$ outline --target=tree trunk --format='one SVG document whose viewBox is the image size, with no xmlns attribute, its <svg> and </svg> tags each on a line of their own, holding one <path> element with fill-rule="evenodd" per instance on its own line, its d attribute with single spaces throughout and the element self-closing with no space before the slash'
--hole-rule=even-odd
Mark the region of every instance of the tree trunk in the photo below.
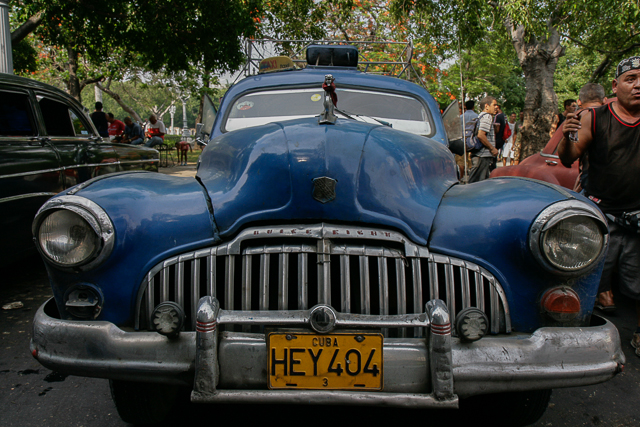
<svg viewBox="0 0 640 427">
<path fill-rule="evenodd" d="M 552 17 L 548 22 L 549 39 L 541 41 L 532 36 L 525 33 L 524 27 L 520 26 L 514 27 L 508 20 L 505 24 L 510 34 L 525 77 L 526 87 L 526 93 L 524 111 L 524 121 L 522 130 L 520 157 L 522 159 L 540 151 L 545 146 L 549 139 L 549 134 L 558 106 L 557 96 L 553 88 L 554 76 L 558 60 L 565 52 L 564 47 L 560 45 L 560 36 L 554 24 L 554 20 Z"/>
<path fill-rule="evenodd" d="M 130 114 L 132 120 L 141 124 L 144 123 L 143 122 L 139 115 L 128 105 L 121 99 L 120 95 L 107 88 L 102 86 L 100 82 L 96 82 L 96 86 L 102 91 L 106 93 L 120 105 L 123 109 L 125 111 Z"/>
<path fill-rule="evenodd" d="M 81 88 L 79 79 L 77 74 L 78 66 L 78 52 L 71 47 L 67 47 L 68 57 L 68 62 L 69 78 L 67 82 L 68 93 L 80 102 L 81 102 Z"/>
</svg>

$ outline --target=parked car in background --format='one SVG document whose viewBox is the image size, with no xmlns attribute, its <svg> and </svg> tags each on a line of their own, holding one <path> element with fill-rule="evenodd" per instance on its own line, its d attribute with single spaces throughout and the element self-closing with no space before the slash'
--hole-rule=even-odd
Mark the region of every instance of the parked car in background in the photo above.
<svg viewBox="0 0 640 427">
<path fill-rule="evenodd" d="M 158 171 L 159 156 L 156 150 L 112 143 L 101 139 L 83 108 L 76 100 L 57 88 L 25 78 L 0 73 L 0 203 L 2 234 L 0 242 L 0 263 L 7 265 L 30 251 L 35 252 L 31 231 L 31 223 L 41 205 L 51 197 L 66 189 L 95 177 L 116 172 L 139 170 Z"/>
<path fill-rule="evenodd" d="M 496 168 L 491 172 L 490 177 L 499 177 L 516 176 L 530 178 L 539 180 L 562 186 L 571 190 L 573 189 L 577 179 L 579 171 L 579 160 L 577 160 L 568 168 L 563 166 L 557 154 L 558 145 L 563 137 L 562 131 L 563 125 L 561 124 L 542 151 L 526 158 L 517 165 L 508 166 Z"/>
<path fill-rule="evenodd" d="M 32 231 L 48 268 L 54 296 L 38 310 L 33 324 L 32 355 L 46 367 L 65 374 L 107 378 L 120 416 L 129 423 L 157 423 L 170 413 L 182 392 L 198 403 L 387 405 L 411 408 L 453 408 L 475 406 L 474 419 L 490 418 L 492 425 L 526 425 L 538 419 L 546 409 L 552 388 L 579 386 L 606 381 L 622 370 L 624 359 L 617 330 L 610 322 L 592 313 L 608 237 L 606 219 L 590 201 L 560 187 L 518 178 L 495 179 L 461 186 L 437 104 L 424 88 L 399 78 L 362 73 L 356 69 L 358 53 L 352 46 L 313 46 L 308 48 L 306 69 L 278 65 L 275 71 L 247 77 L 227 91 L 217 115 L 205 105 L 205 143 L 195 179 L 149 174 L 115 175 L 74 187 L 49 200 L 37 214 Z"/>
</svg>

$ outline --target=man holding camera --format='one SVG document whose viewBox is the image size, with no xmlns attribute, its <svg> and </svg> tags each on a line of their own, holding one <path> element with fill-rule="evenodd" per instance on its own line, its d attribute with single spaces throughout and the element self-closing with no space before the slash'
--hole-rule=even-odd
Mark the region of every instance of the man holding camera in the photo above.
<svg viewBox="0 0 640 427">
<path fill-rule="evenodd" d="M 637 189 L 637 184 L 640 179 L 640 57 L 631 57 L 620 62 L 616 70 L 616 77 L 612 83 L 612 89 L 618 100 L 590 110 L 582 110 L 582 114 L 568 113 L 563 128 L 564 136 L 558 147 L 558 154 L 564 166 L 570 167 L 573 161 L 586 152 L 589 159 L 589 175 L 584 184 L 585 195 L 597 204 L 609 220 L 610 240 L 598 296 L 598 304 L 603 304 L 600 300 L 611 288 L 613 273 L 617 269 L 621 293 L 636 300 L 637 326 L 631 344 L 636 350 L 636 355 L 640 356 L 640 230 L 638 223 L 640 216 L 640 193 Z"/>
</svg>

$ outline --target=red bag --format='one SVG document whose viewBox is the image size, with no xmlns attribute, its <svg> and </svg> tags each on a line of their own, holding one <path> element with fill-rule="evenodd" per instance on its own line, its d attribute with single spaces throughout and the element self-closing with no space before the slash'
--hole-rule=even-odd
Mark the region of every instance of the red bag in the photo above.
<svg viewBox="0 0 640 427">
<path fill-rule="evenodd" d="M 511 128 L 510 127 L 508 123 L 505 126 L 503 133 L 503 141 L 506 141 L 512 134 Z"/>
</svg>

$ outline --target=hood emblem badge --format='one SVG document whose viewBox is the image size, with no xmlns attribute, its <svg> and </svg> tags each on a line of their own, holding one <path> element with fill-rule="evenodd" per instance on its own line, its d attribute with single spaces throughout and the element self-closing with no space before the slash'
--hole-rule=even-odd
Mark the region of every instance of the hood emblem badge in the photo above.
<svg viewBox="0 0 640 427">
<path fill-rule="evenodd" d="M 313 198 L 318 201 L 324 204 L 333 200 L 336 198 L 336 188 L 337 180 L 327 177 L 319 177 L 313 179 L 314 188 L 313 191 Z"/>
</svg>

